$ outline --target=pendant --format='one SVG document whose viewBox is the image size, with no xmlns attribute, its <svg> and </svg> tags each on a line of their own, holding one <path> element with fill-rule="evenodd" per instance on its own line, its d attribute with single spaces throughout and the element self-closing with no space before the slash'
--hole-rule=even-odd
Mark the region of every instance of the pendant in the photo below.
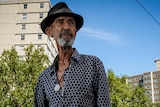
<svg viewBox="0 0 160 107">
<path fill-rule="evenodd" d="M 60 89 L 60 85 L 58 84 L 56 84 L 54 88 L 54 91 L 59 91 Z"/>
</svg>

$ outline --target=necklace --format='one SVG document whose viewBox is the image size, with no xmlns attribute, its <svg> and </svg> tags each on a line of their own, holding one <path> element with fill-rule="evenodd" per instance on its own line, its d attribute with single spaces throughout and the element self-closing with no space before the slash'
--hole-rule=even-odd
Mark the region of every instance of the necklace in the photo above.
<svg viewBox="0 0 160 107">
<path fill-rule="evenodd" d="M 54 88 L 54 91 L 59 91 L 60 89 L 60 85 L 58 84 L 56 84 Z"/>
<path fill-rule="evenodd" d="M 58 83 L 60 83 L 64 81 L 64 76 L 63 78 L 64 73 L 59 80 L 58 78 Z"/>
<path fill-rule="evenodd" d="M 57 82 L 54 88 L 55 91 L 59 91 L 61 87 L 60 85 L 64 80 L 63 74 L 59 80 L 57 77 Z M 62 87 L 63 89 L 63 86 Z"/>
</svg>

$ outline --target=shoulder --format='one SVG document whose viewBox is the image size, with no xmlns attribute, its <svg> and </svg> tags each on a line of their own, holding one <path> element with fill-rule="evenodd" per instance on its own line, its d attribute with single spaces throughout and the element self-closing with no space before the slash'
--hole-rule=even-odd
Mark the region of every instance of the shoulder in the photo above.
<svg viewBox="0 0 160 107">
<path fill-rule="evenodd" d="M 91 55 L 81 54 L 82 59 L 89 61 L 92 61 L 98 63 L 102 63 L 101 59 L 96 56 Z"/>
<path fill-rule="evenodd" d="M 97 57 L 92 55 L 83 54 L 79 53 L 75 48 L 75 50 L 72 56 L 72 57 L 77 60 L 81 60 L 85 61 L 83 60 L 87 61 L 100 62 L 102 61 Z"/>
<path fill-rule="evenodd" d="M 83 63 L 84 65 L 87 64 L 85 65 L 90 65 L 90 67 L 94 67 L 94 69 L 104 69 L 104 66 L 101 60 L 101 59 L 96 56 L 83 54 L 80 54 L 80 58 L 79 63 Z"/>
</svg>

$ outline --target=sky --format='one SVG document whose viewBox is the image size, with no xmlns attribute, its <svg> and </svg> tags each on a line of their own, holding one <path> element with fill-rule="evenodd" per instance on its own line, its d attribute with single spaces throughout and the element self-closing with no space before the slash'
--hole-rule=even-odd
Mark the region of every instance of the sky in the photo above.
<svg viewBox="0 0 160 107">
<path fill-rule="evenodd" d="M 81 15 L 84 19 L 84 23 L 81 29 L 77 33 L 76 39 L 74 43 L 74 47 L 79 51 L 79 53 L 91 55 L 98 57 L 102 61 L 106 71 L 110 69 L 118 76 L 125 76 L 123 75 L 132 76 L 142 74 L 146 72 L 152 72 L 156 71 L 155 59 L 160 59 L 160 0 L 138 0 L 138 2 L 135 0 L 61 0 L 62 2 L 66 2 L 69 7 L 73 12 Z M 53 5 L 61 1 L 59 0 L 51 0 L 51 4 Z"/>
</svg>

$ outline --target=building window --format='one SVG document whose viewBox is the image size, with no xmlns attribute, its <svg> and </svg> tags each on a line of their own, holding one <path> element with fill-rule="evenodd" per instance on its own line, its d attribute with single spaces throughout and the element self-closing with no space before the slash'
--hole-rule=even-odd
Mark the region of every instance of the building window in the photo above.
<svg viewBox="0 0 160 107">
<path fill-rule="evenodd" d="M 148 84 L 147 89 L 151 89 L 151 86 L 149 85 Z"/>
<path fill-rule="evenodd" d="M 22 30 L 26 29 L 26 25 L 24 24 L 22 24 Z"/>
<path fill-rule="evenodd" d="M 138 81 L 138 78 L 134 78 L 134 81 Z"/>
<path fill-rule="evenodd" d="M 27 14 L 22 14 L 22 19 L 26 19 L 27 18 Z"/>
<path fill-rule="evenodd" d="M 44 3 L 40 3 L 40 8 L 44 8 Z"/>
<path fill-rule="evenodd" d="M 147 75 L 148 78 L 151 78 L 151 75 Z"/>
<path fill-rule="evenodd" d="M 43 46 L 39 45 L 38 44 L 37 49 L 39 49 Z"/>
<path fill-rule="evenodd" d="M 157 76 L 158 78 L 158 74 L 154 74 L 155 79 Z"/>
<path fill-rule="evenodd" d="M 20 51 L 24 51 L 24 46 L 20 46 Z"/>
<path fill-rule="evenodd" d="M 38 34 L 38 40 L 41 40 L 42 39 L 42 35 L 40 34 Z"/>
<path fill-rule="evenodd" d="M 152 83 L 151 82 L 151 80 L 147 80 L 148 84 Z"/>
<path fill-rule="evenodd" d="M 156 89 L 160 87 L 158 85 L 154 85 L 155 90 Z"/>
<path fill-rule="evenodd" d="M 154 83 L 158 83 L 158 79 L 154 79 L 154 81 L 153 79 Z"/>
<path fill-rule="evenodd" d="M 43 13 L 39 13 L 39 18 L 43 18 Z"/>
<path fill-rule="evenodd" d="M 23 4 L 23 8 L 26 9 L 27 9 L 27 4 Z"/>
<path fill-rule="evenodd" d="M 159 96 L 154 96 L 155 99 L 159 99 Z"/>
<path fill-rule="evenodd" d="M 159 90 L 155 90 L 154 93 L 154 94 L 158 94 L 159 92 Z"/>
<path fill-rule="evenodd" d="M 21 40 L 25 40 L 25 35 L 21 35 Z"/>
<path fill-rule="evenodd" d="M 147 94 L 151 94 L 151 93 L 150 89 L 148 92 L 147 90 Z"/>
</svg>

